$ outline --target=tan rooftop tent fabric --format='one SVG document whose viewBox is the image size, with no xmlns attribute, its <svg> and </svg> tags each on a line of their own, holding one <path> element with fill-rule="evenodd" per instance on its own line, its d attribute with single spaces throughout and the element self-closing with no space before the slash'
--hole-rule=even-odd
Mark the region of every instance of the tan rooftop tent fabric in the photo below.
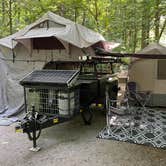
<svg viewBox="0 0 166 166">
<path fill-rule="evenodd" d="M 17 42 L 24 39 L 24 42 L 21 43 L 25 43 L 25 39 L 35 38 L 46 37 L 55 37 L 58 39 L 71 44 L 79 48 L 86 48 L 100 41 L 104 41 L 105 40 L 103 36 L 79 24 L 73 22 L 69 20 L 55 14 L 51 12 L 48 12 L 35 22 L 27 26 L 22 30 L 12 35 L 2 39 L 0 39 L 0 45 L 10 48 L 14 48 L 16 46 Z M 27 46 L 26 43 L 25 46 Z M 14 40 L 16 41 L 11 41 Z"/>
</svg>

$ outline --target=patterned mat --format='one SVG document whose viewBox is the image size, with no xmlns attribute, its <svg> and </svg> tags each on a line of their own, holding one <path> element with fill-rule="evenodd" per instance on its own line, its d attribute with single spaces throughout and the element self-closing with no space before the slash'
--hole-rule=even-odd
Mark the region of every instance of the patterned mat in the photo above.
<svg viewBox="0 0 166 166">
<path fill-rule="evenodd" d="M 131 115 L 125 115 L 121 116 L 114 114 L 108 117 L 108 125 L 103 130 L 99 132 L 98 136 L 99 138 L 116 140 L 119 141 L 123 141 L 132 143 L 139 144 L 147 145 L 159 148 L 166 149 L 166 111 L 162 110 L 146 109 L 145 111 L 139 108 L 135 108 L 135 113 Z"/>
</svg>

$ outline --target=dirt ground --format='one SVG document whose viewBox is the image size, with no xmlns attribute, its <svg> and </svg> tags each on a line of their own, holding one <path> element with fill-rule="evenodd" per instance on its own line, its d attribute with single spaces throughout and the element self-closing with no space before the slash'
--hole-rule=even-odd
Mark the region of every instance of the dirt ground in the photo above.
<svg viewBox="0 0 166 166">
<path fill-rule="evenodd" d="M 166 151 L 164 150 L 154 148 L 141 145 L 130 144 L 128 143 L 109 140 L 105 140 L 96 138 L 97 134 L 105 125 L 104 115 L 100 112 L 95 115 L 92 126 L 87 126 L 83 125 L 80 117 L 78 117 L 72 121 L 62 124 L 43 130 L 42 134 L 38 141 L 38 145 L 42 148 L 40 152 L 32 152 L 28 150 L 33 144 L 27 138 L 26 134 L 18 134 L 14 132 L 14 125 L 7 127 L 0 127 L 0 166 L 62 166 L 166 166 Z"/>
</svg>

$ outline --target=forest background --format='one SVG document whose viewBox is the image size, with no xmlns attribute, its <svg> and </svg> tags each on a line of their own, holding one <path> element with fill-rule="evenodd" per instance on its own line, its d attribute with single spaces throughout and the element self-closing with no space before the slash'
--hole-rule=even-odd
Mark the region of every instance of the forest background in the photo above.
<svg viewBox="0 0 166 166">
<path fill-rule="evenodd" d="M 0 0 L 0 38 L 12 34 L 17 31 L 39 18 L 48 11 L 51 11 L 59 15 L 69 19 L 101 33 L 108 41 L 113 41 L 121 43 L 120 51 L 133 53 L 142 48 L 146 47 L 149 43 L 154 42 L 162 42 L 166 44 L 166 0 Z"/>
</svg>

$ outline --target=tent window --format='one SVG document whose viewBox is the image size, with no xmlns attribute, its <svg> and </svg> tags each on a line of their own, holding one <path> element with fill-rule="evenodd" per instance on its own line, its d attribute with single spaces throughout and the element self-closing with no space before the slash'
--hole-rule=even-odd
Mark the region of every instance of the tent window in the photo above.
<svg viewBox="0 0 166 166">
<path fill-rule="evenodd" d="M 158 60 L 158 79 L 161 80 L 166 80 L 166 60 Z"/>
<path fill-rule="evenodd" d="M 33 41 L 33 49 L 42 49 L 40 50 L 49 49 L 54 49 L 52 50 L 59 49 L 65 49 L 65 48 L 61 42 L 57 39 L 54 37 L 46 37 L 44 38 L 34 38 Z"/>
</svg>

